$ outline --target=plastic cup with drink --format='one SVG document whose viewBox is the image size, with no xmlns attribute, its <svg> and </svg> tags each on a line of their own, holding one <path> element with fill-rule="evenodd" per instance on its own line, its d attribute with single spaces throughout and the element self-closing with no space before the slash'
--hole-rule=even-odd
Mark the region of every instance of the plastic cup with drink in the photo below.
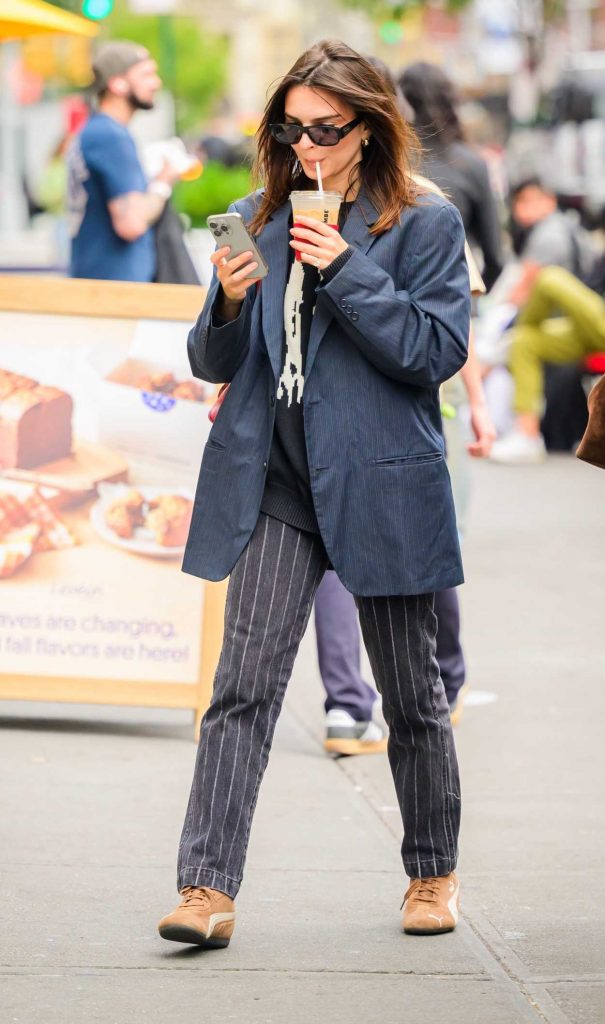
<svg viewBox="0 0 605 1024">
<path fill-rule="evenodd" d="M 298 221 L 299 216 L 303 216 L 317 220 L 332 227 L 337 231 L 339 230 L 338 222 L 340 208 L 343 197 L 339 192 L 324 191 L 322 187 L 320 169 L 316 164 L 319 187 L 317 191 L 293 191 L 289 196 L 292 207 L 294 226 L 303 227 Z M 295 249 L 296 260 L 301 260 L 301 253 Z"/>
</svg>

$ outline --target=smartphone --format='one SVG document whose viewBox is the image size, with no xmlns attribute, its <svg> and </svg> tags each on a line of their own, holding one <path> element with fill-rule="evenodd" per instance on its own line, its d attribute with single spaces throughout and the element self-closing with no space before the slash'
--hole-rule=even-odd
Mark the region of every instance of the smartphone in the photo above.
<svg viewBox="0 0 605 1024">
<path fill-rule="evenodd" d="M 207 220 L 208 226 L 214 237 L 218 248 L 229 245 L 231 249 L 229 260 L 247 251 L 251 251 L 258 266 L 246 276 L 251 279 L 261 279 L 266 277 L 268 273 L 268 267 L 245 225 L 241 215 L 235 212 L 209 216 Z"/>
</svg>

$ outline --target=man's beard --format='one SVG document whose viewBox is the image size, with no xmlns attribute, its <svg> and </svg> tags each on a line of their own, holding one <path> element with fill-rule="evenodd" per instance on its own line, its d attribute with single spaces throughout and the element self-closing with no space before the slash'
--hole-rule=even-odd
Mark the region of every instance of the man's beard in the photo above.
<svg viewBox="0 0 605 1024">
<path fill-rule="evenodd" d="M 153 100 L 145 101 L 141 100 L 131 88 L 126 98 L 134 110 L 150 110 L 154 108 L 154 104 Z"/>
</svg>

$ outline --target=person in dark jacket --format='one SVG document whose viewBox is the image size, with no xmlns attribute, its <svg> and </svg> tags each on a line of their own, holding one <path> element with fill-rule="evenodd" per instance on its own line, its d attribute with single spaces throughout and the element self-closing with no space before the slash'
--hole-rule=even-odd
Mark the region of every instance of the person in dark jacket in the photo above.
<svg viewBox="0 0 605 1024">
<path fill-rule="evenodd" d="M 213 254 L 215 273 L 201 314 L 187 341 L 192 370 L 200 379 L 231 384 L 215 420 L 204 453 L 184 562 L 184 571 L 215 581 L 230 574 L 223 645 L 211 702 L 203 721 L 194 778 L 179 851 L 180 906 L 158 924 L 163 938 L 215 948 L 230 942 L 253 813 L 284 693 L 320 580 L 330 565 L 357 601 L 364 638 L 389 729 L 388 753 L 404 825 L 403 866 L 411 881 L 404 899 L 403 929 L 415 935 L 452 931 L 457 924 L 459 885 L 455 874 L 460 816 L 460 785 L 449 710 L 435 655 L 434 591 L 461 584 L 463 577 L 451 486 L 444 456 L 439 386 L 465 364 L 470 322 L 470 295 L 461 218 L 453 204 L 413 183 L 409 167 L 414 138 L 374 67 L 342 42 L 324 41 L 303 54 L 277 87 L 267 105 L 258 133 L 258 170 L 266 188 L 234 204 L 255 237 L 270 274 L 259 284 L 250 252 L 231 259 L 228 246 Z M 293 225 L 288 197 L 292 188 L 317 191 L 319 162 L 324 189 L 344 194 L 339 232 L 323 221 L 300 216 Z"/>
<path fill-rule="evenodd" d="M 490 183 L 487 165 L 477 150 L 466 142 L 457 111 L 457 100 L 453 84 L 440 68 L 427 62 L 417 62 L 406 67 L 398 79 L 399 88 L 413 115 L 413 124 L 424 149 L 423 174 L 441 188 L 460 211 L 467 236 L 481 251 L 483 258 L 482 276 L 488 292 L 502 271 L 502 236 L 496 202 Z"/>
</svg>

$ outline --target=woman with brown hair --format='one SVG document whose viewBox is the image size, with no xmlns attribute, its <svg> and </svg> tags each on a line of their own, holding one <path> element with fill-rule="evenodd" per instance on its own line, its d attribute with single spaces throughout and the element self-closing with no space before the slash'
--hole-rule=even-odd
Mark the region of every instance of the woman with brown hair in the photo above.
<svg viewBox="0 0 605 1024">
<path fill-rule="evenodd" d="M 188 345 L 193 373 L 205 380 L 231 383 L 206 444 L 183 569 L 214 581 L 230 574 L 223 644 L 211 704 L 204 718 L 194 777 L 179 853 L 180 906 L 158 925 L 163 938 L 210 947 L 227 946 L 235 924 L 234 900 L 241 881 L 252 817 L 282 700 L 320 579 L 330 565 L 357 601 L 364 639 L 390 731 L 388 752 L 404 825 L 403 866 L 411 880 L 404 902 L 403 930 L 420 934 L 452 931 L 458 918 L 457 845 L 460 814 L 459 778 L 448 708 L 435 656 L 434 591 L 463 582 L 450 482 L 444 458 L 438 387 L 465 362 L 469 329 L 469 290 L 461 218 L 449 201 L 416 188 L 409 170 L 415 140 L 373 66 L 343 43 L 327 41 L 307 50 L 281 82 L 268 103 L 259 131 L 258 166 L 265 188 L 233 205 L 251 229 L 270 274 L 258 284 L 251 252 L 232 258 L 227 246 L 214 253 L 215 276 Z M 338 227 L 301 215 L 291 224 L 290 191 L 317 190 L 318 163 L 324 189 L 343 194 Z"/>
</svg>

